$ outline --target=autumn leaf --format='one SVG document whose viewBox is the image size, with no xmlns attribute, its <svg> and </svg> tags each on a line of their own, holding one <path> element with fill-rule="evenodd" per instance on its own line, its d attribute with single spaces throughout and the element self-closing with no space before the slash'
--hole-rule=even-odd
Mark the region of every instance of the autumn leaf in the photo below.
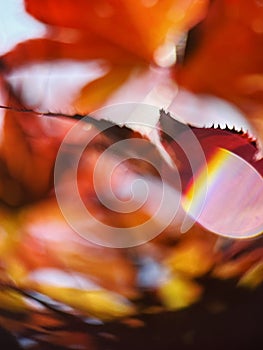
<svg viewBox="0 0 263 350">
<path fill-rule="evenodd" d="M 167 308 L 169 310 L 176 310 L 187 307 L 193 303 L 198 301 L 201 296 L 202 292 L 202 287 L 195 282 L 181 277 L 177 275 L 173 278 L 162 284 L 159 289 L 158 292 L 163 303 Z"/>
<path fill-rule="evenodd" d="M 1 186 L 0 196 L 3 201 L 12 206 L 16 206 L 22 204 L 23 202 L 33 200 L 42 196 L 48 192 L 52 185 L 53 169 L 55 159 L 60 143 L 67 131 L 72 126 L 72 122 L 60 122 L 57 118 L 48 119 L 44 119 L 33 113 L 26 113 L 13 110 L 8 110 L 5 114 L 3 124 L 3 128 L 0 149 L 1 175 L 0 175 L 2 187 Z M 8 96 L 8 104 L 15 106 L 21 107 L 19 100 L 9 88 L 7 88 Z"/>
<path fill-rule="evenodd" d="M 260 262 L 253 265 L 251 267 L 242 277 L 239 282 L 239 285 L 242 286 L 253 288 L 255 288 L 259 286 L 262 283 L 263 279 L 263 263 L 261 260 Z"/>
<path fill-rule="evenodd" d="M 235 278 L 241 277 L 241 285 L 244 281 L 244 285 L 253 286 L 257 278 L 255 269 L 255 277 L 253 277 L 253 267 L 261 264 L 262 258 L 262 248 L 255 248 L 252 252 L 244 253 L 239 257 L 231 259 L 219 261 L 217 265 L 214 269 L 212 273 L 215 277 L 224 279 Z"/>
<path fill-rule="evenodd" d="M 222 1 L 218 0 L 211 3 L 207 16 L 203 22 L 197 28 L 194 35 L 193 49 L 186 57 L 184 64 L 180 67 L 176 67 L 176 80 L 183 86 L 197 93 L 203 93 L 214 94 L 237 105 L 245 114 L 257 129 L 258 133 L 262 138 L 262 86 L 263 32 L 262 28 L 263 8 L 260 1 Z"/>
<path fill-rule="evenodd" d="M 96 317 L 102 320 L 109 320 L 123 317 L 128 316 L 134 314 L 135 310 L 132 304 L 128 302 L 128 300 L 115 293 L 102 289 L 98 290 L 82 290 L 74 288 L 67 288 L 59 287 L 52 285 L 51 286 L 42 284 L 41 286 L 34 285 L 34 290 L 38 291 L 49 297 L 53 299 L 61 302 L 75 309 L 80 311 L 88 316 Z"/>
<path fill-rule="evenodd" d="M 74 59 L 80 61 L 100 60 L 100 65 L 107 70 L 101 77 L 85 84 L 79 93 L 74 104 L 75 110 L 79 113 L 88 113 L 103 105 L 113 93 L 131 77 L 139 72 L 141 74 L 150 69 L 152 63 L 158 66 L 161 57 L 166 57 L 168 48 L 175 55 L 175 45 L 185 31 L 203 17 L 208 0 L 196 1 L 165 0 L 161 2 L 123 1 L 78 1 L 74 4 L 69 1 L 63 1 L 63 6 L 59 3 L 47 0 L 43 6 L 39 7 L 36 1 L 25 1 L 27 11 L 41 21 L 48 24 L 46 35 L 42 38 L 29 40 L 18 44 L 14 49 L 2 56 L 1 60 L 3 71 L 9 73 L 22 66 L 43 62 Z M 176 63 L 174 58 L 170 65 Z"/>
<path fill-rule="evenodd" d="M 77 0 L 74 4 L 70 1 L 66 0 L 62 2 L 52 1 L 46 0 L 40 8 L 36 0 L 26 0 L 25 3 L 27 11 L 41 21 L 55 27 L 63 27 L 76 29 L 81 32 L 89 33 L 90 32 L 103 39 L 121 47 L 151 62 L 155 50 L 166 41 L 167 34 L 173 36 L 184 31 L 191 25 L 198 21 L 203 14 L 208 1 L 184 1 L 166 0 L 161 2 L 141 1 L 106 1 L 102 0 L 98 1 L 89 1 Z"/>
<path fill-rule="evenodd" d="M 75 106 L 78 111 L 87 111 L 87 104 L 92 111 L 99 108 L 104 100 L 106 100 L 109 95 L 115 90 L 119 88 L 127 79 L 131 74 L 134 67 L 126 66 L 122 66 L 118 66 L 110 68 L 112 69 L 107 74 L 100 78 L 84 86 L 81 90 L 79 98 L 78 97 L 75 103 Z"/>
<path fill-rule="evenodd" d="M 202 128 L 186 125 L 174 118 L 168 113 L 161 111 L 160 119 L 159 123 L 161 128 L 160 135 L 163 145 L 180 171 L 183 188 L 186 188 L 189 184 L 193 175 L 192 170 L 192 164 L 189 163 L 189 154 L 184 153 L 188 148 L 193 151 L 196 139 L 197 139 L 200 146 L 199 152 L 203 151 L 207 162 L 212 158 L 217 149 L 221 148 L 229 151 L 239 156 L 254 167 L 263 176 L 263 161 L 256 159 L 258 148 L 254 138 L 242 130 L 241 131 L 231 130 L 226 126 L 225 128 L 215 127 L 207 127 Z M 198 159 L 198 154 L 193 158 Z"/>
<path fill-rule="evenodd" d="M 165 263 L 175 274 L 180 273 L 186 276 L 193 278 L 199 277 L 207 274 L 218 259 L 219 258 L 215 250 L 215 244 L 212 240 L 207 237 L 198 238 L 197 235 L 191 235 L 187 237 L 187 239 L 183 240 L 177 245 L 173 248 L 171 253 L 166 257 Z"/>
</svg>

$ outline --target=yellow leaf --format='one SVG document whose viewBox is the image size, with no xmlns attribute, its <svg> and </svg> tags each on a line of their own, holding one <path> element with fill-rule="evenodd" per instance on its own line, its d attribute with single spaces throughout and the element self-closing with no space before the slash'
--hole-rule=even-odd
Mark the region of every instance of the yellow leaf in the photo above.
<svg viewBox="0 0 263 350">
<path fill-rule="evenodd" d="M 118 88 L 126 81 L 131 73 L 133 66 L 113 66 L 107 74 L 89 83 L 83 87 L 78 97 L 75 102 L 75 107 L 78 113 L 84 114 L 95 110 L 100 107 L 107 98 Z"/>
<path fill-rule="evenodd" d="M 115 293 L 110 292 L 102 289 L 98 290 L 83 290 L 72 288 L 66 288 L 54 286 L 45 285 L 38 288 L 38 291 L 45 294 L 50 297 L 71 307 L 79 310 L 92 316 L 105 320 L 129 316 L 134 313 L 134 309 L 132 305 L 128 301 L 128 300 Z"/>
<path fill-rule="evenodd" d="M 263 261 L 261 261 L 253 266 L 243 275 L 238 284 L 242 286 L 253 288 L 255 288 L 261 284 L 263 280 Z"/>
<path fill-rule="evenodd" d="M 209 271 L 213 265 L 215 260 L 216 256 L 212 249 L 213 247 L 213 243 L 200 239 L 192 238 L 190 239 L 184 240 L 180 243 L 173 250 L 171 254 L 166 261 L 166 263 L 171 270 L 175 272 L 180 272 L 187 275 L 191 277 L 198 277 L 203 275 Z"/>
<path fill-rule="evenodd" d="M 0 291 L 0 309 L 3 309 L 14 312 L 24 312 L 28 310 L 29 308 L 26 304 L 26 303 L 22 296 L 18 293 L 13 291 L 1 290 Z"/>
<path fill-rule="evenodd" d="M 175 310 L 187 307 L 188 306 L 199 300 L 202 292 L 202 288 L 195 282 L 189 280 L 179 276 L 173 278 L 162 284 L 158 291 L 158 292 L 163 303 L 169 310 Z"/>
</svg>

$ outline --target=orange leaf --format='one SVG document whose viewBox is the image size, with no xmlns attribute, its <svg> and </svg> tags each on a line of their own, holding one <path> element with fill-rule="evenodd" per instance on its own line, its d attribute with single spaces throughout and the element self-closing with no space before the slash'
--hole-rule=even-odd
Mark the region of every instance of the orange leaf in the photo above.
<svg viewBox="0 0 263 350">
<path fill-rule="evenodd" d="M 60 269 L 74 273 L 82 273 L 103 287 L 129 296 L 134 295 L 135 272 L 133 267 L 129 261 L 124 258 L 124 253 L 120 250 L 110 249 L 93 244 L 80 236 L 69 227 L 62 214 L 55 198 L 50 199 L 31 205 L 21 210 L 19 215 L 20 219 L 20 226 L 23 233 L 23 238 L 19 243 L 19 248 L 17 251 L 17 256 L 25 265 L 28 271 L 44 268 L 55 268 Z M 108 268 L 105 270 L 105 263 Z"/>
<path fill-rule="evenodd" d="M 50 25 L 45 38 L 29 40 L 21 43 L 2 57 L 1 62 L 5 73 L 21 66 L 37 62 L 44 62 L 48 60 L 69 59 L 82 60 L 102 59 L 112 67 L 108 75 L 88 84 L 84 87 L 76 104 L 77 110 L 86 112 L 101 106 L 110 95 L 125 82 L 133 68 L 140 68 L 153 61 L 158 64 L 163 65 L 161 58 L 172 53 L 173 60 L 169 64 L 175 63 L 175 46 L 181 35 L 185 31 L 202 17 L 208 0 L 166 0 L 162 1 L 136 0 L 121 1 L 111 0 L 88 1 L 78 0 L 74 2 L 66 0 L 61 1 L 45 0 L 41 7 L 35 0 L 25 0 L 27 11 L 38 19 Z"/>
<path fill-rule="evenodd" d="M 262 248 L 257 248 L 259 249 L 254 249 L 252 252 L 242 255 L 238 258 L 232 259 L 228 261 L 224 261 L 218 264 L 214 269 L 212 273 L 215 277 L 219 278 L 224 279 L 232 278 L 241 276 L 244 274 L 260 261 L 262 257 Z"/>
<path fill-rule="evenodd" d="M 207 1 L 203 0 L 199 1 L 193 0 L 184 1 L 180 0 L 148 1 L 132 0 L 116 0 L 104 1 L 106 0 L 93 1 L 77 0 L 73 2 L 69 0 L 58 1 L 52 0 L 45 0 L 40 7 L 36 0 L 25 0 L 26 8 L 27 11 L 41 21 L 54 26 L 72 28 L 87 32 L 91 32 L 105 39 L 145 58 L 149 60 L 151 59 L 156 48 L 160 45 L 164 43 L 167 35 L 170 31 L 177 33 L 183 29 L 191 23 L 196 22 L 203 14 Z"/>
<path fill-rule="evenodd" d="M 263 65 L 262 67 L 263 53 L 263 9 L 262 4 L 258 1 L 249 1 L 243 0 L 237 1 L 217 0 L 212 2 L 207 18 L 200 24 L 195 33 L 194 50 L 190 52 L 183 66 L 177 70 L 176 77 L 180 84 L 187 88 L 199 93 L 211 93 L 235 103 L 240 108 L 252 119 L 262 119 Z M 257 121 L 254 123 L 263 136 L 262 124 Z"/>
<path fill-rule="evenodd" d="M 116 66 L 111 68 L 109 72 L 105 75 L 89 83 L 82 88 L 81 92 L 74 105 L 77 111 L 82 114 L 88 113 L 93 111 L 100 107 L 102 104 L 111 94 L 114 91 L 124 83 L 128 78 L 132 71 L 133 67 L 129 66 Z"/>
</svg>

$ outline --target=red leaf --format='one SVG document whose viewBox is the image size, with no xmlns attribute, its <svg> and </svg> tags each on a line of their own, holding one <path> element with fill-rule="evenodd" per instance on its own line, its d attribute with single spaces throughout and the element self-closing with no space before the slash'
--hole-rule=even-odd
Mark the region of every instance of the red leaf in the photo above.
<svg viewBox="0 0 263 350">
<path fill-rule="evenodd" d="M 5 113 L 3 125 L 2 140 L 0 148 L 0 155 L 1 167 L 0 176 L 2 185 L 0 193 L 0 198 L 9 205 L 19 205 L 24 202 L 33 200 L 42 196 L 48 192 L 52 186 L 53 172 L 54 163 L 60 143 L 68 129 L 73 125 L 72 122 L 64 122 L 56 118 L 48 119 L 32 113 L 18 112 L 13 110 L 9 110 Z M 18 99 L 14 95 L 10 88 L 7 105 L 21 107 Z"/>
</svg>

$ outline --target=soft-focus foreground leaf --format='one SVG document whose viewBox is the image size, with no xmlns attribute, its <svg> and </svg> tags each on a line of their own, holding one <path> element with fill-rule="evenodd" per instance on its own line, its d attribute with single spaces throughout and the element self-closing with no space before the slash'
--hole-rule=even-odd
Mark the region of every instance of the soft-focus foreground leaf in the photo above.
<svg viewBox="0 0 263 350">
<path fill-rule="evenodd" d="M 102 320 L 108 320 L 127 316 L 132 315 L 135 311 L 132 304 L 119 295 L 106 290 L 80 290 L 72 288 L 65 288 L 45 285 L 41 285 L 35 289 L 46 295 L 75 309 L 80 311 L 88 316 L 95 317 Z"/>
<path fill-rule="evenodd" d="M 26 311 L 28 310 L 28 306 L 23 299 L 23 298 L 19 293 L 13 292 L 8 292 L 5 290 L 0 290 L 0 309 L 3 309 L 8 311 L 21 313 Z"/>
<path fill-rule="evenodd" d="M 263 52 L 263 9 L 261 1 L 248 1 L 244 0 L 238 1 L 217 0 L 212 2 L 207 16 L 200 26 L 196 29 L 192 52 L 190 51 L 182 67 L 178 69 L 176 76 L 179 83 L 188 88 L 198 93 L 209 93 L 217 95 L 236 104 L 240 108 L 244 111 L 247 116 L 256 127 L 262 137 L 263 133 L 262 122 L 262 82 L 263 72 L 262 68 Z"/>
<path fill-rule="evenodd" d="M 124 254 L 121 250 L 108 249 L 91 243 L 78 235 L 70 228 L 64 219 L 55 200 L 51 199 L 25 209 L 20 212 L 20 219 L 24 234 L 23 239 L 20 243 L 20 248 L 17 254 L 23 261 L 28 271 L 33 271 L 38 268 L 50 268 L 66 270 L 83 274 L 103 287 L 120 293 L 124 295 L 132 296 L 135 294 L 134 287 L 134 269 L 131 263 L 125 259 Z M 75 287 L 79 286 L 76 278 Z M 35 254 L 31 254 L 33 248 Z"/>
<path fill-rule="evenodd" d="M 111 249 L 94 244 L 77 234 L 66 222 L 60 210 L 50 184 L 48 195 L 44 198 L 44 191 L 36 192 L 33 175 L 39 170 L 37 164 L 27 177 L 22 178 L 29 191 L 43 198 L 11 210 L 6 204 L 11 204 L 4 198 L 6 206 L 1 208 L 1 280 L 4 284 L 10 282 L 22 290 L 41 293 L 51 303 L 57 303 L 67 309 L 68 317 L 75 313 L 84 317 L 98 318 L 102 322 L 132 316 L 142 311 L 155 310 L 179 310 L 201 300 L 205 289 L 201 278 L 216 278 L 223 279 L 236 278 L 241 286 L 253 287 L 261 283 L 262 249 L 253 249 L 240 257 L 236 256 L 240 251 L 250 248 L 249 241 L 240 246 L 233 245 L 229 239 L 221 238 L 196 224 L 191 230 L 184 235 L 179 234 L 178 226 L 172 224 L 162 233 L 162 237 L 149 242 L 141 247 L 125 249 Z M 93 171 L 102 152 L 115 142 L 125 139 L 136 139 L 147 142 L 144 150 L 150 159 L 154 158 L 161 167 L 167 165 L 153 144 L 139 134 L 125 127 L 120 127 L 109 122 L 90 119 L 85 124 L 85 134 L 72 138 L 65 149 L 70 155 L 89 134 L 94 136 L 101 127 L 107 125 L 108 129 L 96 136 L 86 149 L 79 164 L 78 182 L 80 194 L 84 202 L 98 219 L 111 226 L 124 228 L 139 224 L 150 217 L 151 212 L 144 208 L 130 214 L 113 213 L 99 203 L 95 195 L 93 179 Z M 217 147 L 224 148 L 238 154 L 260 171 L 262 163 L 254 161 L 253 157 L 257 149 L 255 144 L 248 136 L 228 130 L 193 128 L 180 123 L 163 114 L 160 123 L 163 130 L 161 137 L 162 144 L 178 166 L 179 173 L 184 177 L 186 190 L 192 175 L 176 142 L 187 138 L 189 130 L 197 137 L 206 156 L 211 157 Z M 71 124 L 60 118 L 49 134 L 49 126 L 42 122 L 47 116 L 36 117 L 32 114 L 10 111 L 5 115 L 4 128 L 6 143 L 16 135 L 21 145 L 16 152 L 30 166 L 34 165 L 34 154 L 38 154 L 43 162 L 55 135 L 55 145 L 59 146 L 64 133 Z M 112 185 L 115 190 L 123 191 L 128 176 L 142 175 L 159 185 L 159 174 L 144 162 L 130 161 L 113 177 Z M 37 312 L 22 294 L 12 302 L 12 293 L 3 291 L 0 296 L 11 314 L 18 312 L 25 315 Z M 114 158 L 110 152 L 104 160 L 98 184 L 104 189 L 104 174 L 108 174 Z M 72 170 L 65 157 L 64 172 L 60 179 L 66 194 L 70 194 L 70 188 L 67 176 Z M 39 177 L 51 173 L 54 166 L 55 154 L 49 153 L 46 168 L 39 166 L 41 170 Z M 21 164 L 9 155 L 10 169 L 19 174 L 23 169 Z M 29 326 L 18 322 L 7 325 L 11 329 L 32 329 L 32 321 Z M 169 132 L 176 130 L 175 141 L 165 135 L 169 126 Z M 31 142 L 31 131 L 39 135 L 38 142 Z M 150 304 L 143 305 L 148 292 L 152 293 Z M 55 335 L 45 334 L 46 339 L 59 342 Z M 46 328 L 54 324 L 47 319 Z M 55 126 L 62 127 L 57 135 Z M 11 151 L 3 148 L 3 152 Z M 28 125 L 27 118 L 32 122 Z M 6 174 L 12 178 L 11 173 Z M 77 337 L 77 341 L 83 341 Z"/>
</svg>

